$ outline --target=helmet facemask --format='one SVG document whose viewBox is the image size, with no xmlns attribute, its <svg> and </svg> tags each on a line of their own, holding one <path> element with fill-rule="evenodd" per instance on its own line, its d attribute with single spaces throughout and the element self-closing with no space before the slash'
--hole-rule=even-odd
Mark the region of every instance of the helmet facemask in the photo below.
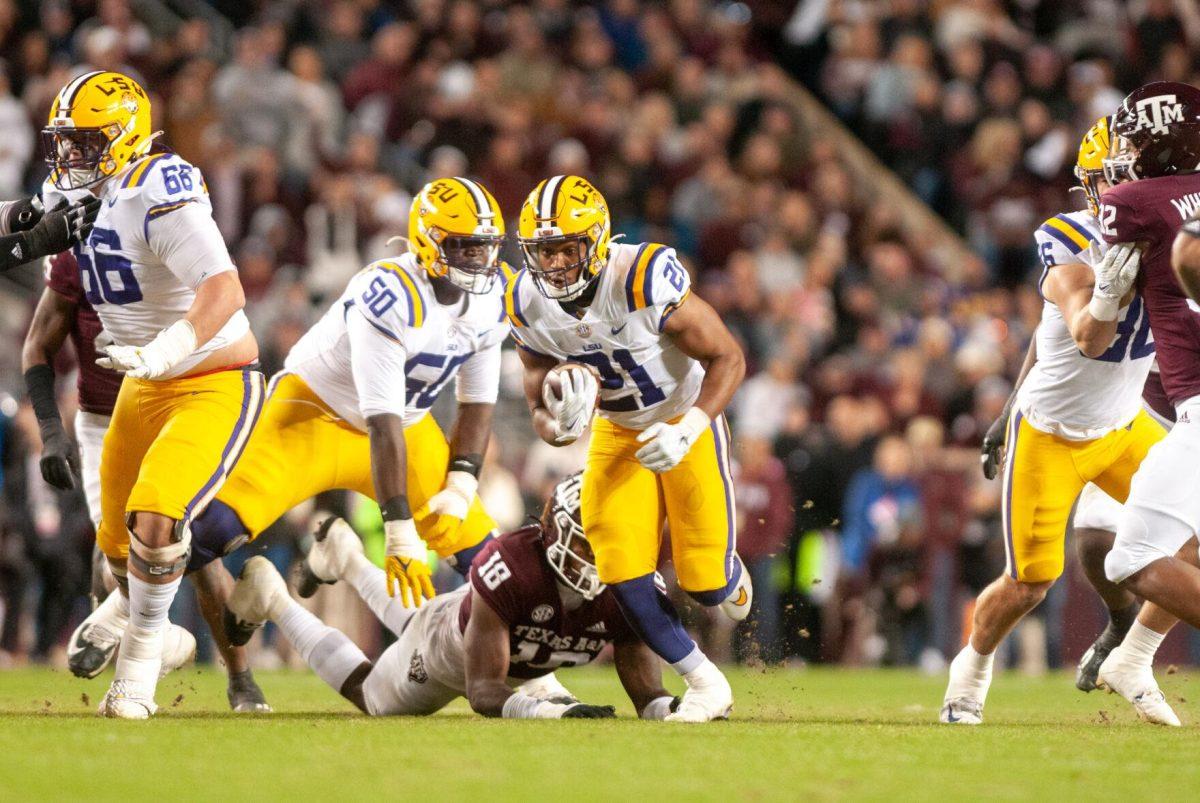
<svg viewBox="0 0 1200 803">
<path fill-rule="evenodd" d="M 1103 161 L 1103 171 L 1105 179 L 1113 186 L 1124 182 L 1137 180 L 1136 164 L 1138 157 L 1138 152 L 1128 138 L 1114 133 L 1112 152 Z"/>
<path fill-rule="evenodd" d="M 110 154 L 113 142 L 126 133 L 116 122 L 102 128 L 75 128 L 68 119 L 61 118 L 42 129 L 41 135 L 45 161 L 51 170 L 51 177 L 56 187 L 62 190 L 76 190 L 91 186 L 111 176 L 115 170 L 115 163 Z"/>
<path fill-rule="evenodd" d="M 582 475 L 578 473 L 565 479 L 556 485 L 545 516 L 544 526 L 547 533 L 546 554 L 548 562 L 562 585 L 587 600 L 593 600 L 604 590 L 605 584 L 600 581 L 592 549 L 586 538 L 581 522 L 580 494 L 582 485 Z"/>
<path fill-rule="evenodd" d="M 464 291 L 475 294 L 484 294 L 490 292 L 499 273 L 500 251 L 503 244 L 503 237 L 495 228 L 480 226 L 473 235 L 447 234 L 436 228 L 430 230 L 429 235 L 436 245 L 439 256 L 435 271 Z"/>
<path fill-rule="evenodd" d="M 547 298 L 558 301 L 570 301 L 578 298 L 599 275 L 596 264 L 596 239 L 588 233 L 564 235 L 553 229 L 547 229 L 545 234 L 531 238 L 521 238 L 520 243 L 528 269 L 541 293 Z"/>
</svg>

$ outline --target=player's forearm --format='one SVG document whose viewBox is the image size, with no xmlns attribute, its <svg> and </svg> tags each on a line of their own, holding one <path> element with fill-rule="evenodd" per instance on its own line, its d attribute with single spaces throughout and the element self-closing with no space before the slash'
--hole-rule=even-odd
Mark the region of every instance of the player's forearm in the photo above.
<svg viewBox="0 0 1200 803">
<path fill-rule="evenodd" d="M 235 271 L 226 271 L 210 277 L 201 283 L 197 289 L 193 304 L 184 318 L 193 328 L 197 345 L 203 345 L 213 338 L 237 312 L 244 308 L 245 304 L 244 292 L 239 279 Z"/>
<path fill-rule="evenodd" d="M 503 680 L 489 679 L 469 681 L 467 692 L 468 701 L 473 711 L 483 716 L 497 718 L 502 717 L 505 702 L 515 693 Z"/>
<path fill-rule="evenodd" d="M 656 655 L 643 644 L 626 644 L 620 643 L 613 646 L 614 665 L 621 683 L 640 717 L 643 717 L 647 707 L 656 700 L 673 697 L 663 686 L 660 662 Z"/>
<path fill-rule="evenodd" d="M 744 355 L 735 342 L 733 349 L 715 356 L 705 364 L 705 376 L 694 406 L 700 408 L 712 419 L 720 415 L 725 409 L 744 378 L 746 368 Z"/>
<path fill-rule="evenodd" d="M 376 492 L 376 499 L 381 506 L 398 497 L 407 497 L 406 447 L 401 416 L 393 414 L 381 414 L 368 417 L 366 421 L 370 448 L 372 476 Z"/>
<path fill-rule="evenodd" d="M 1084 306 L 1075 313 L 1070 319 L 1070 329 L 1072 337 L 1082 353 L 1089 358 L 1096 358 L 1103 354 L 1112 343 L 1116 335 L 1118 321 L 1105 321 L 1096 319 L 1088 307 Z"/>
<path fill-rule="evenodd" d="M 450 442 L 451 470 L 468 470 L 477 477 L 490 439 L 494 405 L 487 403 L 473 403 L 459 402 L 458 413 L 452 428 Z"/>
</svg>

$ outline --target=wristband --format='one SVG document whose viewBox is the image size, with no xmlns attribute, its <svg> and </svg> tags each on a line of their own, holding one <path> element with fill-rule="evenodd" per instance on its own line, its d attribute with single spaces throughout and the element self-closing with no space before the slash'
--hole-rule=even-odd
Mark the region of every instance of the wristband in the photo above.
<svg viewBox="0 0 1200 803">
<path fill-rule="evenodd" d="M 459 455 L 450 461 L 448 472 L 453 472 L 457 471 L 467 473 L 476 478 L 480 475 L 482 464 L 482 455 L 478 454 Z"/>
<path fill-rule="evenodd" d="M 541 700 L 519 692 L 515 692 L 503 703 L 501 715 L 503 718 L 522 719 L 560 719 L 562 715 L 570 706 Z"/>
<path fill-rule="evenodd" d="M 380 509 L 383 521 L 393 521 L 407 519 L 412 519 L 412 514 L 406 495 L 398 495 L 389 499 L 380 505 Z"/>
<path fill-rule="evenodd" d="M 686 429 L 693 440 L 709 426 L 711 419 L 705 411 L 698 407 L 693 406 L 685 414 L 678 424 Z"/>
<path fill-rule="evenodd" d="M 1088 308 L 1089 314 L 1098 321 L 1111 322 L 1117 319 L 1119 312 L 1119 299 L 1102 296 L 1093 295 L 1089 303 Z"/>
<path fill-rule="evenodd" d="M 39 364 L 31 367 L 24 374 L 27 390 L 36 417 L 40 422 L 44 420 L 54 420 L 61 421 L 60 412 L 57 406 L 54 387 L 55 376 L 50 364 Z"/>
</svg>

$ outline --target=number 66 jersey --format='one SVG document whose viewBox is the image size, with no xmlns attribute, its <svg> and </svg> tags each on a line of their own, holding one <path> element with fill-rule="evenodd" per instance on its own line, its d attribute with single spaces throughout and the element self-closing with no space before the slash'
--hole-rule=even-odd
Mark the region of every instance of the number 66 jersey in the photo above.
<svg viewBox="0 0 1200 803">
<path fill-rule="evenodd" d="M 676 260 L 674 250 L 661 244 L 611 244 L 608 264 L 600 274 L 594 299 L 581 319 L 567 312 L 558 302 L 541 295 L 523 270 L 510 280 L 505 294 L 506 311 L 518 346 L 536 354 L 593 366 L 600 375 L 599 415 L 626 429 L 641 430 L 656 422 L 671 420 L 685 413 L 696 400 L 704 374 L 702 366 L 661 333 L 668 318 L 690 293 L 690 281 L 686 271 Z"/>
<path fill-rule="evenodd" d="M 106 183 L 100 193 L 102 204 L 93 230 L 87 241 L 75 247 L 84 295 L 99 316 L 105 330 L 118 345 L 145 346 L 159 333 L 185 316 L 192 305 L 196 287 L 212 275 L 236 269 L 212 215 L 207 189 L 199 170 L 172 152 L 157 152 L 145 157 Z M 209 355 L 238 340 L 250 330 L 247 317 L 239 309 L 213 338 L 204 343 L 160 379 L 184 376 Z M 69 195 L 72 201 L 87 191 L 64 193 L 48 181 L 41 192 L 46 208 L 53 208 Z"/>
</svg>

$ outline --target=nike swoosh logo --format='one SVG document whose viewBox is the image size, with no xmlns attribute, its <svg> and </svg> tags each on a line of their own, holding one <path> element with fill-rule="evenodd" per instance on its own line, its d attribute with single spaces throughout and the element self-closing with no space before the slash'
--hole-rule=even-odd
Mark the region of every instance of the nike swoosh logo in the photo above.
<svg viewBox="0 0 1200 803">
<path fill-rule="evenodd" d="M 628 321 L 619 327 L 611 327 L 611 335 L 617 335 L 628 325 Z"/>
</svg>

